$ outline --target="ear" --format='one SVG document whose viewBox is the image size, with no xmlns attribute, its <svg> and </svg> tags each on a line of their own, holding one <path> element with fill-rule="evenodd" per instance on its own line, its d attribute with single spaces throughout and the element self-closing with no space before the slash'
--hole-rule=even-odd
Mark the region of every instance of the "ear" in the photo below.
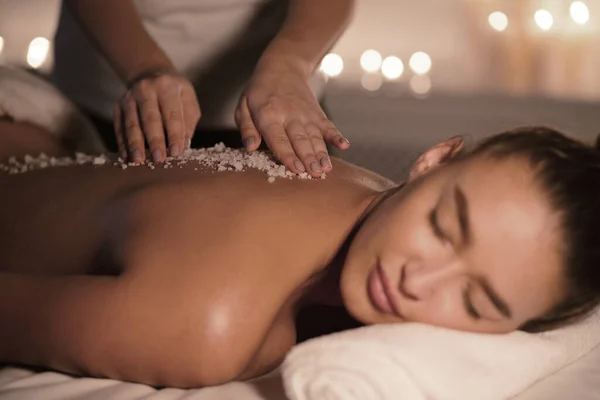
<svg viewBox="0 0 600 400">
<path fill-rule="evenodd" d="M 464 146 L 464 142 L 461 136 L 457 136 L 440 143 L 424 152 L 415 162 L 412 166 L 411 169 L 408 180 L 410 182 L 436 167 L 453 158 L 460 153 Z"/>
</svg>

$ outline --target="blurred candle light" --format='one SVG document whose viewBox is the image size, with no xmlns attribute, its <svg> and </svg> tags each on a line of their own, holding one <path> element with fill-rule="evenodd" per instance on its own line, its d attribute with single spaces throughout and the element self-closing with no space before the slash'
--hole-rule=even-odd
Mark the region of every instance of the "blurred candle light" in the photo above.
<svg viewBox="0 0 600 400">
<path fill-rule="evenodd" d="M 394 56 L 387 56 L 383 61 L 381 67 L 381 71 L 384 77 L 390 80 L 395 80 L 401 77 L 404 71 L 404 65 L 402 61 L 398 57 Z"/>
<path fill-rule="evenodd" d="M 574 1 L 570 7 L 570 15 L 573 21 L 579 25 L 584 25 L 588 22 L 590 18 L 590 14 L 588 6 L 584 2 L 580 1 Z"/>
<path fill-rule="evenodd" d="M 326 76 L 330 77 L 334 77 L 340 75 L 343 70 L 344 66 L 343 59 L 338 55 L 334 53 L 328 53 L 323 59 L 321 63 L 320 69 Z"/>
<path fill-rule="evenodd" d="M 554 23 L 554 19 L 552 15 L 549 11 L 544 9 L 540 9 L 535 12 L 534 18 L 536 23 L 541 30 L 546 31 L 550 30 L 552 27 Z"/>
<path fill-rule="evenodd" d="M 381 68 L 382 64 L 382 57 L 380 53 L 375 50 L 372 49 L 364 51 L 362 55 L 361 54 L 360 63 L 361 66 L 365 72 L 372 73 L 377 72 Z"/>
<path fill-rule="evenodd" d="M 361 78 L 361 85 L 366 91 L 374 92 L 378 90 L 382 87 L 383 81 L 383 77 L 379 74 L 368 73 L 363 75 Z"/>
<path fill-rule="evenodd" d="M 427 74 L 430 70 L 432 66 L 432 62 L 430 57 L 427 53 L 423 52 L 415 52 L 410 58 L 409 63 L 410 67 L 415 74 L 419 75 L 423 75 Z"/>
<path fill-rule="evenodd" d="M 505 30 L 508 26 L 508 19 L 507 15 L 502 12 L 498 11 L 495 11 L 490 14 L 488 18 L 488 21 L 491 27 L 495 30 L 501 32 Z"/>
<path fill-rule="evenodd" d="M 31 41 L 28 49 L 27 56 L 27 62 L 32 68 L 36 69 L 42 66 L 46 59 L 49 51 L 50 46 L 50 42 L 45 38 L 41 37 L 37 37 Z"/>
<path fill-rule="evenodd" d="M 409 82 L 409 86 L 412 92 L 418 96 L 421 97 L 427 96 L 430 92 L 432 87 L 432 83 L 430 77 L 426 75 L 416 75 L 411 78 Z"/>
</svg>

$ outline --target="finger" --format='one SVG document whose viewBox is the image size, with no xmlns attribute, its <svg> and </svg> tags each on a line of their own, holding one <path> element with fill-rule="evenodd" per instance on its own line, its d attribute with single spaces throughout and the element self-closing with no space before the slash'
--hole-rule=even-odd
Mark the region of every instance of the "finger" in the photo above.
<svg viewBox="0 0 600 400">
<path fill-rule="evenodd" d="M 127 92 L 122 101 L 121 107 L 123 111 L 126 142 L 129 154 L 130 161 L 139 163 L 143 162 L 145 158 L 144 139 L 139 118 L 137 105 L 131 93 L 132 92 Z"/>
<path fill-rule="evenodd" d="M 281 122 L 277 118 L 275 113 L 268 110 L 264 110 L 261 117 L 255 122 L 259 122 L 258 128 L 259 128 L 261 135 L 277 159 L 282 163 L 290 170 L 296 173 L 306 172 L 306 169 L 301 161 L 297 157 Z"/>
<path fill-rule="evenodd" d="M 323 136 L 327 142 L 341 150 L 345 150 L 350 147 L 350 143 L 338 130 L 331 121 L 327 119 L 323 119 L 319 124 L 319 128 L 320 128 Z"/>
<path fill-rule="evenodd" d="M 183 88 L 181 95 L 181 99 L 183 107 L 185 127 L 185 148 L 191 148 L 191 140 L 194 135 L 197 124 L 201 117 L 201 111 L 195 91 L 190 88 Z"/>
<path fill-rule="evenodd" d="M 323 172 L 327 172 L 331 171 L 332 167 L 331 161 L 328 152 L 326 144 L 323 137 L 320 129 L 316 125 L 312 124 L 307 124 L 306 129 L 307 133 L 311 141 L 315 154 L 317 160 Z"/>
<path fill-rule="evenodd" d="M 319 163 L 318 163 L 312 143 L 304 125 L 299 120 L 294 120 L 286 126 L 286 132 L 290 140 L 290 142 L 295 152 L 303 163 L 307 171 L 313 176 L 319 176 L 322 174 L 322 170 Z"/>
<path fill-rule="evenodd" d="M 183 111 L 183 107 L 181 99 L 181 90 L 179 86 L 170 81 L 171 78 L 165 76 L 157 78 L 158 94 L 157 92 L 158 101 L 166 129 L 168 140 L 169 155 L 172 157 L 178 156 L 184 148 L 184 134 L 185 124 Z"/>
<path fill-rule="evenodd" d="M 127 160 L 127 149 L 123 129 L 123 114 L 119 103 L 115 103 L 114 107 L 113 116 L 113 123 L 115 134 L 117 144 L 120 157 L 124 160 Z"/>
<path fill-rule="evenodd" d="M 164 161 L 166 154 L 165 137 L 160 109 L 155 88 L 148 82 L 142 81 L 136 86 L 135 94 L 143 129 L 153 162 L 160 162 Z"/>
<path fill-rule="evenodd" d="M 261 142 L 261 137 L 252 119 L 247 103 L 247 99 L 244 95 L 241 99 L 235 114 L 236 123 L 240 130 L 242 142 L 247 152 L 251 152 L 257 150 Z"/>
</svg>

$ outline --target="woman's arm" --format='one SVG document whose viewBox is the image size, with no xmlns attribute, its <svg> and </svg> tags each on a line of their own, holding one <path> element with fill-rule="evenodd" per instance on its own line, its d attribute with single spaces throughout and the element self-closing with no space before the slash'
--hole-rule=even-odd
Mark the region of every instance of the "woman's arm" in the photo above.
<svg viewBox="0 0 600 400">
<path fill-rule="evenodd" d="M 159 282 L 140 282 L 112 277 L 74 276 L 40 276 L 5 273 L 0 273 L 0 362 L 44 366 L 71 373 L 113 378 L 150 384 L 183 387 L 196 387 L 218 384 L 235 378 L 241 370 L 231 353 L 233 348 L 225 345 L 227 337 L 212 334 L 208 326 L 210 312 L 205 299 Z"/>
<path fill-rule="evenodd" d="M 124 82 L 128 82 L 143 74 L 156 71 L 172 72 L 176 71 L 171 61 L 145 30 L 140 17 L 132 0 L 65 0 L 68 6 L 89 38 L 104 55 L 118 75 Z"/>
<path fill-rule="evenodd" d="M 195 188 L 178 185 L 141 190 L 132 200 L 130 217 L 124 247 L 124 272 L 118 277 L 96 276 L 38 276 L 0 272 L 0 362 L 25 364 L 49 367 L 66 372 L 174 387 L 202 387 L 256 376 L 277 365 L 295 340 L 291 294 L 302 283 L 307 272 L 293 264 L 306 265 L 304 258 L 296 257 L 290 262 L 288 240 L 297 225 L 292 223 L 277 230 L 270 228 L 280 225 L 281 215 L 276 204 L 267 204 L 262 198 L 240 210 L 223 193 L 222 207 L 214 207 L 214 199 L 204 202 L 198 199 L 207 198 L 205 186 Z M 250 212 L 259 204 L 271 214 Z"/>
</svg>

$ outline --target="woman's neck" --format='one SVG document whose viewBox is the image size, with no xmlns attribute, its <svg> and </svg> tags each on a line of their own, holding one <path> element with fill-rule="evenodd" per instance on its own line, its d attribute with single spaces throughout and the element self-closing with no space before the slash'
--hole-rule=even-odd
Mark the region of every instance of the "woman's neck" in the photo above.
<svg viewBox="0 0 600 400">
<path fill-rule="evenodd" d="M 341 245 L 337 247 L 337 250 L 326 267 L 317 271 L 310 276 L 305 283 L 301 300 L 302 305 L 307 305 L 318 304 L 330 306 L 343 306 L 339 285 L 342 271 L 348 251 L 355 237 L 363 223 L 367 220 L 373 211 L 387 199 L 399 190 L 403 185 L 397 187 L 383 192 L 375 193 L 368 197 L 362 204 L 361 210 L 354 219 L 351 230 L 346 233 Z"/>
</svg>

